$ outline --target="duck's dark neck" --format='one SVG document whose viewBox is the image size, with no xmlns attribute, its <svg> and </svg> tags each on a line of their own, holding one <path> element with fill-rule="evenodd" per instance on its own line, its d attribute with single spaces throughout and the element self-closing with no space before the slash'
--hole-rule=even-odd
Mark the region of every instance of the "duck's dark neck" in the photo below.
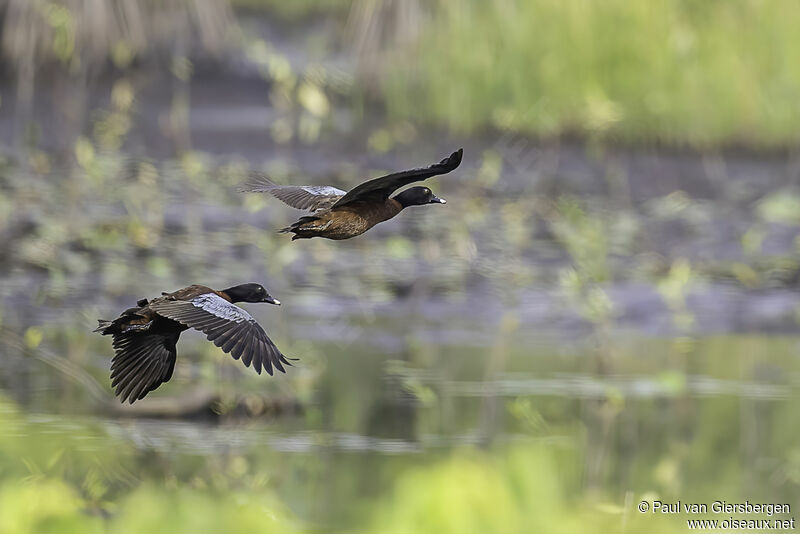
<svg viewBox="0 0 800 534">
<path fill-rule="evenodd" d="M 247 296 L 239 285 L 228 288 L 220 291 L 228 296 L 232 303 L 242 302 Z"/>
<path fill-rule="evenodd" d="M 407 207 L 408 207 L 412 204 L 409 203 L 410 199 L 403 197 L 402 194 L 399 194 L 389 199 L 390 203 L 392 201 L 396 202 L 399 206 L 398 213 Z"/>
</svg>

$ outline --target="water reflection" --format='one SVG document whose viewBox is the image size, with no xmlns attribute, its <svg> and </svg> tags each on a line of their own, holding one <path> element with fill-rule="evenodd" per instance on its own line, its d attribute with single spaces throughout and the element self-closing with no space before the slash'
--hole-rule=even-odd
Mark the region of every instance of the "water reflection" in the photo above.
<svg viewBox="0 0 800 534">
<path fill-rule="evenodd" d="M 383 494 L 398 474 L 466 447 L 479 447 L 502 457 L 508 446 L 577 454 L 582 490 L 601 493 L 616 502 L 629 492 L 677 495 L 688 487 L 696 495 L 711 495 L 735 487 L 746 488 L 747 495 L 780 496 L 781 500 L 799 496 L 794 473 L 800 432 L 785 424 L 798 408 L 796 338 L 741 336 L 698 338 L 688 345 L 681 341 L 628 338 L 606 344 L 602 355 L 591 338 L 564 344 L 545 337 L 528 346 L 529 333 L 510 329 L 501 344 L 486 349 L 482 346 L 435 345 L 413 338 L 389 348 L 354 336 L 329 344 L 310 335 L 309 356 L 282 381 L 249 375 L 214 350 L 203 352 L 203 339 L 188 340 L 175 380 L 154 396 L 153 402 L 196 394 L 210 403 L 200 419 L 140 418 L 123 411 L 111 418 L 103 415 L 113 405 L 105 383 L 105 359 L 97 358 L 87 367 L 109 402 L 99 403 L 63 366 L 47 364 L 42 357 L 59 337 L 44 339 L 33 349 L 23 335 L 16 345 L 4 337 L 4 369 L 19 359 L 28 369 L 21 379 L 31 385 L 19 398 L 28 408 L 27 412 L 12 411 L 18 419 L 5 433 L 4 446 L 24 450 L 30 439 L 42 439 L 73 459 L 115 448 L 115 455 L 139 481 L 164 478 L 180 484 L 241 484 L 227 472 L 244 461 L 246 477 L 266 477 L 268 487 L 305 519 L 327 525 L 345 524 L 359 515 L 352 503 L 366 503 Z M 297 410 L 249 412 L 247 406 L 287 394 L 296 395 Z M 387 330 L 402 332 L 407 316 L 392 317 Z M 196 393 L 198 381 L 214 384 L 210 395 Z M 323 492 L 326 504 L 311 505 L 304 500 Z M 7 455 L 2 463 L 9 467 L 19 460 Z"/>
</svg>

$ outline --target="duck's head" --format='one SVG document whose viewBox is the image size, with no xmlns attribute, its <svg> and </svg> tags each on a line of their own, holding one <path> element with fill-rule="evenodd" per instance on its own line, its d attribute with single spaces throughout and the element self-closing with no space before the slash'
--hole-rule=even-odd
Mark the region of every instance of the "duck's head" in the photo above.
<svg viewBox="0 0 800 534">
<path fill-rule="evenodd" d="M 271 296 L 262 285 L 255 283 L 242 284 L 223 290 L 227 295 L 231 298 L 232 302 L 248 302 L 252 303 L 263 302 L 280 305 L 280 301 Z"/>
<path fill-rule="evenodd" d="M 410 206 L 412 206 L 439 203 L 440 204 L 445 204 L 447 200 L 435 196 L 431 190 L 427 187 L 421 186 L 415 186 L 400 193 L 393 198 L 400 203 L 403 208 Z"/>
</svg>

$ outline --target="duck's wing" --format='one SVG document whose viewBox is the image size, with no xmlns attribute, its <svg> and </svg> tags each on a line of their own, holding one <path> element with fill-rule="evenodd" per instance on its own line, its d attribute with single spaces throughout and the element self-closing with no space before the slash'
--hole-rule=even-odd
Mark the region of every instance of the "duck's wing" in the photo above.
<svg viewBox="0 0 800 534">
<path fill-rule="evenodd" d="M 422 168 L 413 169 L 391 174 L 370 180 L 359 185 L 346 194 L 335 203 L 332 207 L 340 207 L 358 201 L 384 201 L 396 190 L 411 183 L 424 180 L 433 176 L 449 173 L 460 165 L 463 154 L 463 149 L 459 149 L 438 163 Z"/>
<path fill-rule="evenodd" d="M 263 367 L 268 374 L 273 375 L 273 366 L 285 373 L 284 365 L 292 365 L 270 339 L 263 329 L 247 311 L 231 303 L 214 293 L 205 293 L 186 300 L 164 298 L 151 303 L 150 307 L 158 314 L 205 333 L 207 338 L 226 353 L 230 353 L 234 359 L 241 359 L 247 368 L 252 364 L 256 372 L 260 374 Z"/>
<path fill-rule="evenodd" d="M 144 398 L 147 394 L 169 380 L 173 374 L 176 358 L 176 343 L 180 333 L 164 334 L 154 334 L 139 332 L 129 332 L 113 335 L 113 346 L 115 353 L 111 367 L 111 381 L 116 394 L 123 403 L 127 400 L 132 404 L 137 400 Z"/>
<path fill-rule="evenodd" d="M 244 192 L 267 192 L 293 208 L 315 212 L 330 208 L 341 198 L 346 195 L 346 191 L 330 186 L 307 186 L 279 185 L 274 183 L 266 176 L 260 173 L 251 173 L 249 181 L 242 185 L 240 190 Z"/>
</svg>

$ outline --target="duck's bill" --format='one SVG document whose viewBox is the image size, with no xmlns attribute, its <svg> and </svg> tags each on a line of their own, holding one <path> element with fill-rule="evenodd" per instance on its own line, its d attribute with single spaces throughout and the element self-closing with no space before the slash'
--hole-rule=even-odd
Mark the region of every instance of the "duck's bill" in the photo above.
<svg viewBox="0 0 800 534">
<path fill-rule="evenodd" d="M 430 201 L 430 203 L 436 203 L 445 204 L 447 203 L 446 199 L 434 196 Z"/>
<path fill-rule="evenodd" d="M 277 299 L 271 296 L 268 296 L 263 299 L 263 303 L 264 302 L 276 305 L 281 305 L 281 302 Z"/>
</svg>

